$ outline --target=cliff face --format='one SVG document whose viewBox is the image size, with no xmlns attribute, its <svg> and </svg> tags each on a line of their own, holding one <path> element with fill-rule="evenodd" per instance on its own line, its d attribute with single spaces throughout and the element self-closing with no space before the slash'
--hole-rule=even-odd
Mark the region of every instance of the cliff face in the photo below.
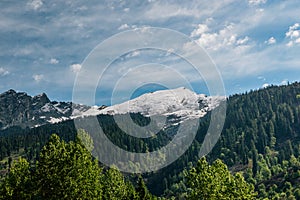
<svg viewBox="0 0 300 200">
<path fill-rule="evenodd" d="M 0 95 L 0 129 L 4 129 L 11 126 L 31 127 L 38 126 L 42 124 L 51 123 L 55 122 L 54 118 L 55 119 L 68 119 L 72 114 L 72 103 L 68 102 L 62 102 L 50 101 L 45 93 L 32 97 L 22 92 L 17 92 L 13 90 L 9 90 L 1 94 Z M 87 109 L 87 106 L 81 106 L 81 109 Z"/>
</svg>

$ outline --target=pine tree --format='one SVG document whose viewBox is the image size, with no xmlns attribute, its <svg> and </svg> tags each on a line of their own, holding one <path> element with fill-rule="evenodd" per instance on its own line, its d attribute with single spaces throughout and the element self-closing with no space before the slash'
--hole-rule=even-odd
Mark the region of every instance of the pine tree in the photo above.
<svg viewBox="0 0 300 200">
<path fill-rule="evenodd" d="M 29 169 L 30 169 L 29 163 L 25 160 L 27 159 L 20 158 L 16 164 L 11 168 L 10 172 L 6 178 L 4 180 L 1 186 L 0 187 L 0 199 L 7 200 L 22 199 L 24 200 L 29 199 L 33 196 L 33 192 L 32 177 Z"/>
<path fill-rule="evenodd" d="M 208 164 L 205 158 L 203 158 L 198 161 L 197 166 L 191 169 L 187 177 L 189 188 L 190 186 L 191 191 L 188 196 L 188 199 L 196 200 L 201 199 L 255 199 L 256 194 L 255 194 L 253 185 L 245 182 L 245 181 L 241 174 L 231 175 L 227 167 L 221 160 L 217 160 L 211 165 Z"/>
<path fill-rule="evenodd" d="M 102 176 L 103 194 L 103 199 L 108 200 L 130 199 L 130 196 L 134 196 L 134 192 L 130 186 L 125 180 L 123 175 L 114 167 L 112 167 L 105 172 L 103 178 Z"/>
<path fill-rule="evenodd" d="M 101 199 L 100 177 L 101 171 L 96 160 L 93 160 L 90 153 L 78 141 L 68 143 L 61 141 L 59 137 L 55 134 L 51 136 L 49 141 L 44 147 L 40 155 L 40 159 L 37 165 L 37 169 L 36 173 L 38 192 L 42 199 Z"/>
<path fill-rule="evenodd" d="M 142 177 L 140 175 L 138 178 L 138 181 L 136 190 L 138 198 L 138 200 L 147 200 L 152 199 L 151 195 L 148 190 Z"/>
</svg>

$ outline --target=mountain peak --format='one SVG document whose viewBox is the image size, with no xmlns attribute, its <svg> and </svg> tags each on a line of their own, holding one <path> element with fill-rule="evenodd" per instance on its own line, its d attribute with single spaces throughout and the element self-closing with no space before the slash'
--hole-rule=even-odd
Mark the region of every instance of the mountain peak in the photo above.
<svg viewBox="0 0 300 200">
<path fill-rule="evenodd" d="M 10 95 L 16 94 L 16 91 L 12 89 L 9 89 L 9 90 L 1 94 L 0 93 L 1 96 Z"/>
<path fill-rule="evenodd" d="M 213 109 L 218 106 L 221 101 L 224 100 L 224 97 L 208 97 L 203 94 L 198 94 L 184 87 L 174 89 L 166 90 L 160 90 L 153 92 L 144 94 L 134 99 L 132 99 L 123 103 L 107 107 L 99 111 L 93 108 L 88 111 L 83 115 L 98 114 L 108 114 L 112 115 L 117 114 L 136 113 L 140 113 L 146 116 L 162 115 L 167 116 L 175 115 L 183 119 L 198 118 L 202 117 L 209 111 Z"/>
<path fill-rule="evenodd" d="M 43 104 L 51 102 L 50 101 L 50 100 L 45 93 L 40 94 L 33 97 L 34 102 L 35 101 L 39 101 L 43 103 Z"/>
</svg>

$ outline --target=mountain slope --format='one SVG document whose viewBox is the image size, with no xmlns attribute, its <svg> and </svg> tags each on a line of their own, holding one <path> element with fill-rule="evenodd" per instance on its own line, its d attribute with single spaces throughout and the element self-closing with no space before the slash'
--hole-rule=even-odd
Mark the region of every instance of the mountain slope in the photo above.
<svg viewBox="0 0 300 200">
<path fill-rule="evenodd" d="M 113 115 L 117 114 L 134 113 L 140 113 L 146 116 L 160 115 L 169 116 L 176 116 L 181 121 L 193 118 L 201 118 L 209 111 L 215 108 L 225 97 L 208 97 L 202 94 L 199 95 L 185 88 L 179 88 L 171 90 L 163 90 L 149 93 L 123 103 L 108 107 L 100 106 L 92 106 L 92 107 L 79 104 L 73 104 L 70 102 L 62 102 L 50 101 L 45 93 L 32 97 L 27 94 L 10 90 L 0 95 L 0 129 L 4 129 L 12 126 L 33 127 L 50 123 L 56 123 L 67 120 L 85 116 L 93 116 L 103 114 Z"/>
<path fill-rule="evenodd" d="M 62 102 L 50 101 L 45 93 L 32 97 L 23 92 L 17 92 L 13 90 L 9 90 L 1 94 L 0 95 L 0 129 L 4 129 L 12 126 L 31 127 L 38 126 L 43 124 L 52 123 L 58 122 L 65 119 L 69 119 L 72 114 L 72 106 L 79 110 L 83 112 L 91 107 L 80 105 L 73 105 L 69 102 Z"/>
<path fill-rule="evenodd" d="M 153 116 L 158 115 L 171 116 L 175 116 L 181 118 L 181 120 L 185 120 L 189 119 L 200 118 L 204 116 L 208 111 L 210 111 L 219 105 L 220 101 L 224 101 L 226 97 L 217 97 L 207 96 L 203 94 L 197 94 L 186 88 L 180 86 L 180 88 L 168 90 L 162 90 L 142 95 L 134 99 L 125 102 L 120 104 L 115 105 L 99 110 L 98 107 L 93 107 L 85 112 L 82 113 L 75 111 L 74 117 L 78 115 L 84 115 L 86 116 L 91 115 L 106 114 L 113 115 L 117 114 L 136 113 L 140 113 L 145 116 Z"/>
</svg>

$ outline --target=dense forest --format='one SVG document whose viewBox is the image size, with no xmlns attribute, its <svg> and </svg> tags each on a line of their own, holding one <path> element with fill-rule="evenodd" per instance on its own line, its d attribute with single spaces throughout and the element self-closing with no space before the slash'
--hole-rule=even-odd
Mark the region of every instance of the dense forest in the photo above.
<svg viewBox="0 0 300 200">
<path fill-rule="evenodd" d="M 141 176 L 135 177 L 129 177 L 125 178 L 118 170 L 112 166 L 105 169 L 99 166 L 97 160 L 96 161 L 82 143 L 82 137 L 86 141 L 92 141 L 84 130 L 79 130 L 80 137 L 76 137 L 75 142 L 72 141 L 68 143 L 62 140 L 55 134 L 51 136 L 49 141 L 42 149 L 39 157 L 39 161 L 35 163 L 29 163 L 25 158 L 20 158 L 10 169 L 8 174 L 1 183 L 0 192 L 0 199 L 101 199 L 105 199 L 109 200 L 114 199 L 142 200 L 147 199 L 166 199 L 153 196 L 148 190 Z M 189 199 L 210 198 L 214 199 L 221 198 L 235 198 L 252 199 L 256 196 L 253 185 L 245 182 L 243 177 L 239 174 L 232 176 L 225 165 L 219 159 L 210 166 L 205 159 L 201 159 L 195 168 L 192 168 L 187 177 L 190 188 L 190 193 L 185 196 Z"/>
<path fill-rule="evenodd" d="M 24 129 L 15 126 L 0 132 L 0 151 L 1 195 L 24 195 L 28 198 L 74 198 L 70 196 L 50 197 L 52 193 L 42 186 L 47 183 L 62 184 L 58 180 L 60 176 L 69 177 L 64 174 L 73 167 L 79 171 L 79 162 L 86 163 L 88 167 L 84 173 L 95 173 L 91 180 L 80 179 L 69 179 L 64 186 L 66 191 L 87 191 L 83 195 L 93 195 L 103 199 L 114 199 L 110 196 L 106 197 L 105 195 L 115 195 L 116 199 L 149 199 L 153 198 L 204 199 L 228 199 L 237 198 L 237 194 L 242 199 L 300 199 L 300 83 L 296 83 L 280 86 L 271 86 L 267 88 L 231 96 L 227 100 L 227 114 L 225 124 L 220 138 L 212 152 L 203 159 L 198 159 L 198 153 L 210 122 L 210 113 L 200 120 L 200 125 L 195 140 L 186 152 L 176 161 L 170 165 L 156 172 L 139 175 L 122 174 L 115 168 L 110 169 L 98 164 L 79 143 L 73 121 L 67 121 L 57 124 Z M 168 143 L 176 133 L 178 127 L 172 126 L 162 131 L 152 138 L 140 139 L 125 134 L 114 122 L 113 117 L 106 115 L 98 116 L 99 122 L 105 133 L 115 144 L 129 151 L 136 152 L 152 151 Z M 137 124 L 141 125 L 149 123 L 149 119 L 139 114 L 132 114 L 131 117 Z M 59 160 L 55 159 L 56 149 L 64 149 L 66 155 Z M 55 171 L 58 164 L 67 168 L 62 172 Z M 88 184 L 90 188 L 82 189 L 83 185 L 92 180 L 96 185 Z M 121 185 L 120 179 L 123 185 L 118 192 L 113 184 Z M 71 160 L 76 156 L 81 157 L 85 155 L 83 160 Z M 58 195 L 74 195 L 70 193 L 64 194 L 61 190 Z M 22 194 L 14 194 L 14 191 L 22 191 Z M 92 127 L 84 131 L 93 132 Z M 142 198 L 140 192 L 148 196 Z M 55 132 L 58 136 L 50 137 Z M 108 191 L 114 194 L 103 194 Z M 124 198 L 117 195 L 127 195 Z M 234 188 L 241 188 L 236 192 Z M 88 199 L 93 199 L 88 196 L 84 196 Z M 42 183 L 34 181 L 46 181 Z M 29 183 L 35 183 L 32 187 Z M 111 189 L 103 189 L 108 186 Z M 18 160 L 19 155 L 23 158 Z M 55 184 L 53 188 L 59 187 Z M 70 164 L 65 166 L 65 162 Z"/>
</svg>

